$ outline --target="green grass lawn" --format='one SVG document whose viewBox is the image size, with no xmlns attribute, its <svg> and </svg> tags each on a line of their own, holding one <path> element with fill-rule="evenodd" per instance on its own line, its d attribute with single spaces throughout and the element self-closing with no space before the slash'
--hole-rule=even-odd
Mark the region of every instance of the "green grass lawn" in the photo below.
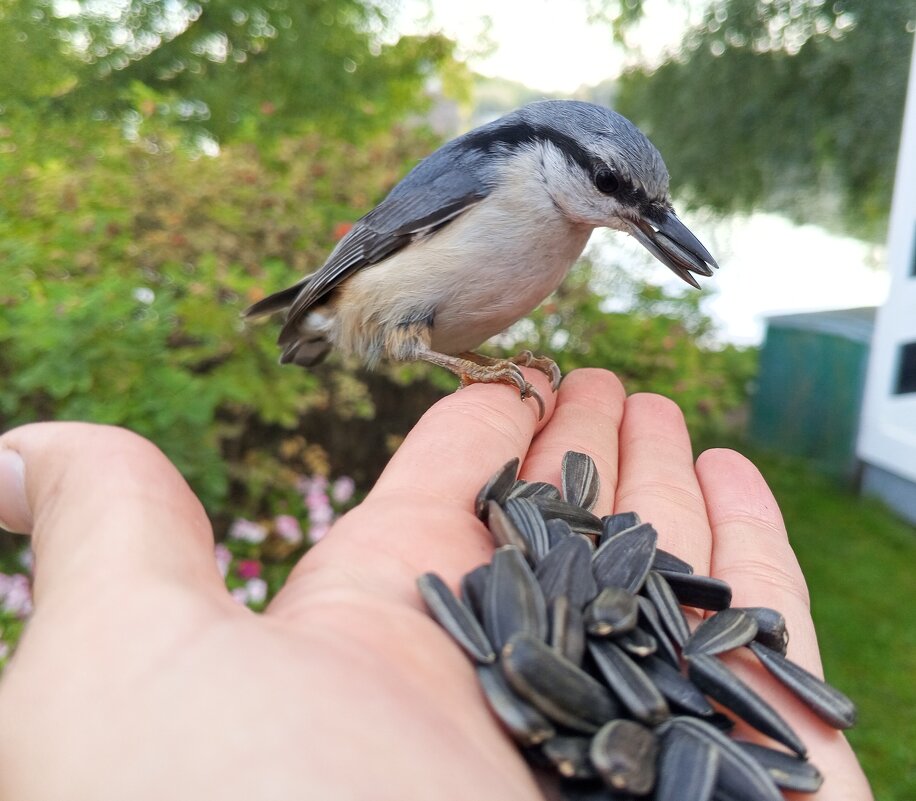
<svg viewBox="0 0 916 801">
<path fill-rule="evenodd" d="M 768 481 L 782 508 L 792 543 L 807 579 L 827 678 L 852 697 L 859 705 L 859 723 L 848 735 L 880 801 L 911 801 L 916 798 L 916 561 L 916 529 L 898 520 L 880 503 L 861 499 L 794 461 L 757 455 L 755 460 Z"/>
</svg>

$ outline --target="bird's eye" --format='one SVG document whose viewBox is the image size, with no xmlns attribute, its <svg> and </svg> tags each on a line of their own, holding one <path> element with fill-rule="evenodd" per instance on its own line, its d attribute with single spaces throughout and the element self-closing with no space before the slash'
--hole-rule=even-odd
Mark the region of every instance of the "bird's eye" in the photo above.
<svg viewBox="0 0 916 801">
<path fill-rule="evenodd" d="M 620 183 L 618 178 L 613 171 L 606 167 L 601 167 L 596 172 L 594 178 L 595 185 L 599 191 L 605 194 L 611 194 L 617 191 L 620 187 Z"/>
</svg>

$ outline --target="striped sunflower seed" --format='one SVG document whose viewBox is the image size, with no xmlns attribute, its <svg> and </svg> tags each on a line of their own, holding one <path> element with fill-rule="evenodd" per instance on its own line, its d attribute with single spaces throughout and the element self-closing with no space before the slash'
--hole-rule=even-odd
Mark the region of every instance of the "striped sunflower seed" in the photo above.
<svg viewBox="0 0 916 801">
<path fill-rule="evenodd" d="M 794 755 L 764 746 L 748 742 L 736 741 L 739 746 L 766 769 L 777 786 L 783 789 L 797 792 L 814 793 L 823 785 L 823 777 L 817 768 L 809 762 Z"/>
<path fill-rule="evenodd" d="M 496 548 L 509 545 L 515 547 L 527 561 L 531 562 L 534 558 L 530 555 L 528 542 L 518 529 L 514 522 L 510 519 L 501 506 L 494 501 L 490 501 L 488 506 L 487 525 L 493 539 Z"/>
<path fill-rule="evenodd" d="M 507 681 L 518 694 L 552 720 L 574 731 L 589 734 L 597 732 L 604 723 L 619 715 L 619 708 L 608 690 L 597 681 L 546 644 L 529 634 L 521 633 L 512 637 L 501 652 L 500 663 Z"/>
<path fill-rule="evenodd" d="M 587 510 L 559 499 L 553 499 L 538 496 L 531 499 L 538 507 L 546 520 L 561 519 L 567 521 L 574 532 L 597 536 L 601 530 L 601 519 Z"/>
<path fill-rule="evenodd" d="M 714 709 L 704 694 L 676 668 L 667 661 L 657 656 L 652 655 L 640 662 L 640 666 L 670 704 L 674 705 L 683 712 L 702 717 L 709 717 L 714 713 Z"/>
<path fill-rule="evenodd" d="M 515 481 L 520 462 L 519 457 L 514 457 L 499 469 L 484 485 L 479 492 L 475 500 L 475 512 L 480 519 L 486 522 L 489 511 L 489 502 L 494 501 L 500 505 L 506 500 Z"/>
<path fill-rule="evenodd" d="M 419 592 L 430 613 L 434 618 L 466 653 L 479 663 L 492 663 L 495 659 L 495 652 L 486 634 L 471 612 L 460 599 L 456 597 L 440 577 L 434 573 L 426 573 L 419 577 L 417 584 Z"/>
<path fill-rule="evenodd" d="M 537 580 L 518 549 L 509 545 L 497 549 L 494 554 L 484 594 L 483 621 L 484 628 L 494 648 L 500 650 L 517 632 L 526 632 L 542 640 L 546 639 L 547 631 L 546 603 Z"/>
<path fill-rule="evenodd" d="M 719 767 L 720 753 L 716 746 L 709 740 L 694 736 L 678 728 L 672 728 L 664 737 L 661 744 L 658 767 L 658 779 L 652 801 L 708 801 L 712 798 Z"/>
<path fill-rule="evenodd" d="M 553 485 L 546 482 L 530 482 L 518 480 L 508 494 L 507 499 L 518 498 L 528 498 L 541 497 L 560 500 L 560 492 L 558 488 Z"/>
<path fill-rule="evenodd" d="M 536 745 L 553 738 L 556 732 L 554 726 L 539 711 L 519 697 L 509 686 L 497 665 L 482 665 L 477 667 L 477 677 L 489 707 L 515 741 L 524 746 Z"/>
<path fill-rule="evenodd" d="M 715 657 L 697 654 L 688 658 L 688 675 L 691 681 L 706 694 L 736 714 L 751 726 L 791 749 L 800 756 L 806 756 L 807 750 L 803 742 L 785 720 L 777 713 L 775 709 Z"/>
<path fill-rule="evenodd" d="M 548 607 L 549 637 L 548 642 L 555 650 L 577 666 L 581 666 L 585 648 L 585 630 L 582 613 L 579 607 L 571 603 L 566 595 L 559 595 L 552 600 Z"/>
<path fill-rule="evenodd" d="M 713 745 L 719 751 L 719 763 L 716 780 L 715 798 L 723 798 L 746 799 L 746 801 L 785 801 L 769 774 L 761 765 L 742 750 L 735 741 L 704 720 L 683 716 L 673 718 L 661 726 L 660 731 L 665 739 L 673 731 L 679 731 L 689 736 L 693 736 Z"/>
<path fill-rule="evenodd" d="M 716 611 L 730 607 L 732 595 L 730 586 L 724 581 L 714 578 L 663 570 L 658 571 L 667 581 L 681 605 L 712 611 Z"/>
<path fill-rule="evenodd" d="M 503 510 L 527 543 L 530 560 L 533 564 L 537 564 L 547 553 L 549 549 L 549 538 L 546 523 L 539 510 L 529 498 L 514 498 L 506 501 Z"/>
<path fill-rule="evenodd" d="M 557 519 L 546 520 L 549 549 L 552 549 L 574 533 L 566 520 Z M 592 540 L 587 540 L 590 544 Z"/>
<path fill-rule="evenodd" d="M 602 525 L 601 538 L 601 542 L 612 537 L 625 530 L 637 526 L 642 522 L 636 512 L 622 512 L 602 517 L 601 520 Z"/>
<path fill-rule="evenodd" d="M 654 604 L 662 622 L 674 642 L 682 648 L 691 634 L 683 611 L 674 593 L 666 579 L 658 572 L 651 570 L 647 577 L 644 592 Z"/>
<path fill-rule="evenodd" d="M 669 717 L 670 713 L 666 700 L 655 684 L 637 664 L 614 641 L 600 640 L 590 640 L 588 644 L 588 650 L 609 687 L 634 719 L 650 725 L 656 725 Z"/>
<path fill-rule="evenodd" d="M 472 612 L 478 621 L 482 623 L 483 617 L 483 605 L 486 586 L 491 567 L 489 563 L 484 563 L 463 576 L 460 583 L 460 592 L 462 601 Z"/>
<path fill-rule="evenodd" d="M 759 643 L 753 642 L 749 646 L 763 666 L 823 720 L 838 729 L 845 729 L 854 725 L 857 717 L 856 705 L 844 694 L 777 652 L 767 648 Z"/>
<path fill-rule="evenodd" d="M 592 569 L 599 587 L 620 587 L 636 594 L 641 588 L 650 569 L 654 557 L 657 540 L 657 532 L 649 523 L 644 523 L 619 533 L 603 541 L 592 557 Z"/>
<path fill-rule="evenodd" d="M 696 654 L 716 655 L 745 645 L 755 638 L 758 629 L 756 620 L 741 610 L 732 608 L 717 612 L 702 622 L 683 645 L 684 657 Z"/>
<path fill-rule="evenodd" d="M 582 535 L 573 535 L 562 541 L 550 551 L 537 566 L 535 573 L 548 602 L 561 595 L 567 596 L 571 604 L 582 608 L 598 594 L 598 588 L 593 575 L 591 565 L 592 552 L 590 542 Z"/>
<path fill-rule="evenodd" d="M 661 570 L 689 574 L 694 574 L 694 569 L 690 564 L 671 553 L 660 548 L 657 548 L 652 567 L 653 570 Z"/>
<path fill-rule="evenodd" d="M 636 596 L 639 607 L 639 625 L 655 638 L 658 646 L 656 653 L 662 657 L 674 667 L 679 669 L 680 661 L 676 650 L 662 623 L 654 604 L 647 598 L 643 596 Z"/>
<path fill-rule="evenodd" d="M 651 792 L 655 784 L 658 744 L 655 736 L 651 730 L 633 721 L 620 719 L 612 721 L 604 725 L 591 741 L 590 758 L 601 777 L 614 793 L 627 793 L 642 796 Z"/>
<path fill-rule="evenodd" d="M 585 454 L 573 451 L 567 451 L 563 457 L 561 467 L 561 478 L 562 498 L 567 502 L 590 511 L 595 507 L 600 490 L 600 481 L 596 464 L 592 458 Z"/>
</svg>

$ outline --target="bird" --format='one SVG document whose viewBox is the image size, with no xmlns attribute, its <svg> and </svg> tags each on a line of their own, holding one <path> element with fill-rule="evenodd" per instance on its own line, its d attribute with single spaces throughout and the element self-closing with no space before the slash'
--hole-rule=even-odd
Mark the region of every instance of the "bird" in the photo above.
<svg viewBox="0 0 916 801">
<path fill-rule="evenodd" d="M 247 319 L 282 311 L 286 314 L 278 339 L 282 362 L 311 367 L 333 350 L 356 356 L 370 369 L 384 359 L 397 362 L 422 360 L 452 371 L 463 386 L 474 383 L 503 383 L 516 387 L 522 399 L 534 398 L 541 418 L 545 408 L 542 396 L 525 378 L 519 367 L 533 367 L 548 375 L 552 391 L 558 390 L 561 374 L 553 359 L 526 351 L 510 359 L 497 359 L 474 352 L 480 345 L 531 312 L 561 284 L 596 228 L 604 227 L 629 234 L 684 281 L 699 289 L 695 275 L 710 277 L 718 265 L 704 246 L 676 216 L 670 197 L 668 171 L 658 150 L 631 121 L 609 108 L 577 100 L 546 100 L 530 103 L 447 142 L 413 167 L 376 207 L 360 218 L 336 245 L 322 266 L 300 281 L 253 304 L 244 313 Z"/>
</svg>

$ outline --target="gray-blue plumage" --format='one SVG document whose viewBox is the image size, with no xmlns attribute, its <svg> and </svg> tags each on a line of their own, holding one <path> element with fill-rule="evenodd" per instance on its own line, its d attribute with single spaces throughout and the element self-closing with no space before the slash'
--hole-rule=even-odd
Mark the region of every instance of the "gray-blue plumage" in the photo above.
<svg viewBox="0 0 916 801">
<path fill-rule="evenodd" d="M 334 249 L 323 266 L 299 283 L 252 306 L 249 316 L 288 309 L 279 342 L 284 349 L 283 360 L 312 365 L 334 344 L 373 363 L 379 358 L 426 359 L 458 373 L 464 381 L 510 380 L 532 394 L 517 369 L 469 362 L 468 350 L 528 312 L 558 284 L 581 251 L 593 227 L 608 226 L 631 234 L 681 277 L 696 286 L 692 273 L 711 275 L 712 257 L 674 215 L 668 193 L 668 174 L 659 152 L 631 122 L 609 109 L 580 101 L 545 101 L 531 104 L 448 142 L 413 168 L 377 207 L 361 218 Z M 523 287 L 514 304 L 512 292 Z M 460 290 L 467 281 L 467 296 Z"/>
</svg>

